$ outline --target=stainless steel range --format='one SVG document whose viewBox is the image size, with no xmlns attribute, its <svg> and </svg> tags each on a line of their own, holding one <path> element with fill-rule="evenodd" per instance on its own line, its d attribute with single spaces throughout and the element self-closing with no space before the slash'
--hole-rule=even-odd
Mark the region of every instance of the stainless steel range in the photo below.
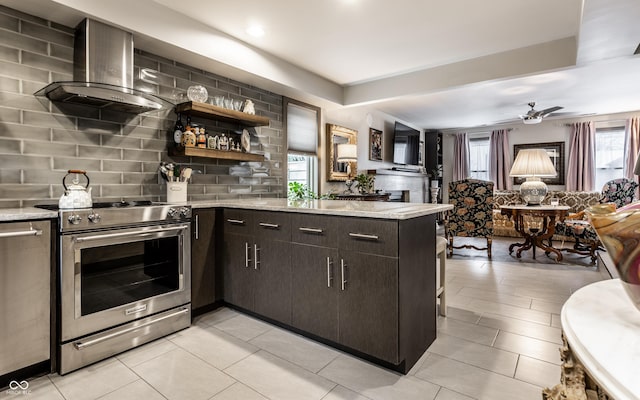
<svg viewBox="0 0 640 400">
<path fill-rule="evenodd" d="M 189 326 L 191 310 L 190 206 L 157 205 L 150 202 L 119 202 L 115 203 L 95 203 L 91 209 L 59 210 L 59 275 L 58 279 L 60 327 L 59 334 L 59 373 L 63 374 Z"/>
</svg>

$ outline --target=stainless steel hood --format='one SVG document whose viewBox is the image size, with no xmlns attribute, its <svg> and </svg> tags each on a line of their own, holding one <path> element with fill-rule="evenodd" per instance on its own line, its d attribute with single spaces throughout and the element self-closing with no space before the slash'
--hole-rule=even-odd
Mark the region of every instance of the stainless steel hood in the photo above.
<svg viewBox="0 0 640 400">
<path fill-rule="evenodd" d="M 134 54 L 133 37 L 132 33 L 120 29 L 91 19 L 85 19 L 77 26 L 74 44 L 74 69 L 73 73 L 74 81 L 54 82 L 35 93 L 46 97 L 53 101 L 87 105 L 95 107 L 137 114 L 171 108 L 171 103 L 155 95 L 133 88 L 134 68 L 133 64 Z"/>
</svg>

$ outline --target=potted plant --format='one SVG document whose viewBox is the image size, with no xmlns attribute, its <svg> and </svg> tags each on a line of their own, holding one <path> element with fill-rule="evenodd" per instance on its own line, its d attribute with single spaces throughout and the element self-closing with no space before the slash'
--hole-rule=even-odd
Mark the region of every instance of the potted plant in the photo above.
<svg viewBox="0 0 640 400">
<path fill-rule="evenodd" d="M 374 186 L 375 176 L 362 173 L 355 177 L 355 180 L 357 183 L 358 190 L 360 194 L 368 194 L 373 192 Z"/>
</svg>

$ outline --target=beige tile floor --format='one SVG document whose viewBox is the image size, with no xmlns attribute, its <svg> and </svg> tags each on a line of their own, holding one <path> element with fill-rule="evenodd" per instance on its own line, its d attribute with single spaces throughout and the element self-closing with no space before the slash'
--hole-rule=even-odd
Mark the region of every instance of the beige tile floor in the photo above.
<svg viewBox="0 0 640 400">
<path fill-rule="evenodd" d="M 560 342 L 559 313 L 563 303 L 577 288 L 607 278 L 598 268 L 585 265 L 529 263 L 525 254 L 521 260 L 488 261 L 463 255 L 447 260 L 448 318 L 438 318 L 438 337 L 408 375 L 398 374 L 224 307 L 198 318 L 190 328 L 64 376 L 52 375 L 30 380 L 29 396 L 2 391 L 0 399 L 111 399 L 270 400 L 358 400 L 375 399 L 466 400 L 471 399 L 504 400 L 539 400 L 543 388 L 559 383 L 559 348 Z"/>
</svg>

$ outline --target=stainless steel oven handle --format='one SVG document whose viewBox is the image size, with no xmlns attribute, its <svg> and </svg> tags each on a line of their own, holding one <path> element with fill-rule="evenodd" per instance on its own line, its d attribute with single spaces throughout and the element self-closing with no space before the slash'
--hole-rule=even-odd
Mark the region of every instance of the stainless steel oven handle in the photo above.
<svg viewBox="0 0 640 400">
<path fill-rule="evenodd" d="M 113 338 L 139 329 L 162 321 L 171 318 L 184 314 L 189 312 L 189 308 L 183 308 L 175 312 L 146 322 L 139 325 L 116 331 L 90 340 L 84 341 L 79 341 L 74 343 L 74 347 L 79 350 L 81 350 L 87 347 L 98 344 L 102 342 Z"/>
<path fill-rule="evenodd" d="M 28 230 L 24 231 L 20 231 L 4 232 L 0 233 L 0 238 L 22 237 L 27 236 L 38 236 L 42 235 L 42 230 Z"/>
<path fill-rule="evenodd" d="M 111 233 L 106 233 L 92 236 L 78 237 L 74 238 L 76 243 L 84 242 L 96 240 L 100 240 L 113 238 L 136 237 L 141 237 L 150 235 L 161 232 L 184 230 L 190 227 L 187 225 L 180 225 L 176 226 L 146 230 L 140 230 L 131 232 Z"/>
</svg>

